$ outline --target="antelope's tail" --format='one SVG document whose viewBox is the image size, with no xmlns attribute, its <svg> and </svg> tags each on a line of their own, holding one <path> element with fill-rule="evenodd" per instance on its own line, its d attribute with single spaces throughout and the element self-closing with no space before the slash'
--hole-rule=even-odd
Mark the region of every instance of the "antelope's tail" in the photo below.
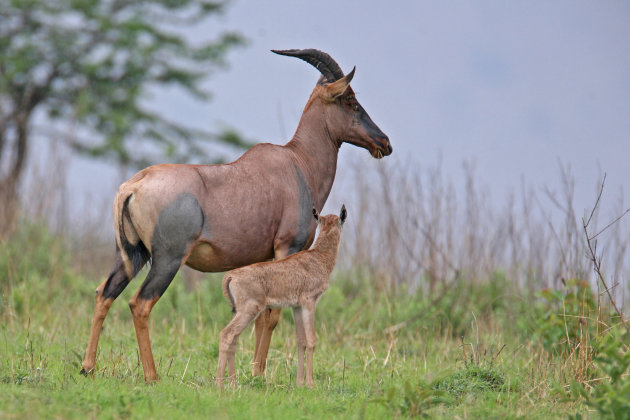
<svg viewBox="0 0 630 420">
<path fill-rule="evenodd" d="M 114 223 L 117 246 L 120 251 L 127 276 L 131 279 L 137 274 L 151 257 L 150 253 L 140 238 L 134 226 L 128 209 L 129 203 L 134 194 L 124 194 L 119 191 L 114 201 Z"/>
</svg>

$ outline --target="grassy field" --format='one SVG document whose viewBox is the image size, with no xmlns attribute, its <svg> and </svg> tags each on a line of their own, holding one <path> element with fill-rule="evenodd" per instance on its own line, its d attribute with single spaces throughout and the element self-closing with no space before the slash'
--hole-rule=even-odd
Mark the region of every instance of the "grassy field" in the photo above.
<svg viewBox="0 0 630 420">
<path fill-rule="evenodd" d="M 436 418 L 566 418 L 570 415 L 594 413 L 566 390 L 590 384 L 601 374 L 593 363 L 594 350 L 589 342 L 599 335 L 593 298 L 586 286 L 571 283 L 561 292 L 537 291 L 529 295 L 509 292 L 509 280 L 499 273 L 474 287 L 461 282 L 436 299 L 419 292 L 411 294 L 400 290 L 394 294 L 378 288 L 378 281 L 355 273 L 337 273 L 318 307 L 316 323 L 318 341 L 315 353 L 315 389 L 309 390 L 295 387 L 296 359 L 294 330 L 290 312 L 286 309 L 273 337 L 266 378 L 253 378 L 250 373 L 254 342 L 250 327 L 241 337 L 237 357 L 238 388 L 219 391 L 213 384 L 218 354 L 218 335 L 232 315 L 221 293 L 219 276 L 206 276 L 203 281 L 193 281 L 180 273 L 151 314 L 152 345 L 161 381 L 148 386 L 144 383 L 128 301 L 142 279 L 136 279 L 112 307 L 101 338 L 95 374 L 86 378 L 79 374 L 93 310 L 93 292 L 100 280 L 73 271 L 69 253 L 63 242 L 36 226 L 24 229 L 10 242 L 0 246 L 0 275 L 2 294 L 0 305 L 0 418 L 358 418 L 402 418 L 425 416 Z"/>
</svg>

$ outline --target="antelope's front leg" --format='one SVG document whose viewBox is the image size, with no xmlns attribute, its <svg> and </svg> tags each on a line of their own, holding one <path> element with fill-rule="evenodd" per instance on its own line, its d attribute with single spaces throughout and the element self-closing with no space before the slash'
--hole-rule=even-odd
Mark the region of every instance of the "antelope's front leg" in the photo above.
<svg viewBox="0 0 630 420">
<path fill-rule="evenodd" d="M 256 318 L 255 325 L 255 339 L 256 337 L 252 375 L 255 376 L 263 375 L 266 368 L 266 362 L 272 334 L 279 320 L 281 312 L 281 307 L 274 309 L 266 309 Z M 274 252 L 274 259 L 279 260 L 285 258 L 288 254 L 288 248 L 276 248 Z"/>
<path fill-rule="evenodd" d="M 255 347 L 254 364 L 252 373 L 254 376 L 263 375 L 266 368 L 266 361 L 270 344 L 272 334 L 278 322 L 281 312 L 281 308 L 275 308 L 273 309 L 265 309 L 258 317 L 255 324 L 256 332 L 256 338 L 260 337 Z"/>
</svg>

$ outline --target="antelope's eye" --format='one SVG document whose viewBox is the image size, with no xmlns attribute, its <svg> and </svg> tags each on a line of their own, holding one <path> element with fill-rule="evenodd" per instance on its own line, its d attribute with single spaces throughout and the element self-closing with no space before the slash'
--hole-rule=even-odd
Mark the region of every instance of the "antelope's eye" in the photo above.
<svg viewBox="0 0 630 420">
<path fill-rule="evenodd" d="M 357 103 L 356 102 L 353 106 L 353 110 L 358 112 L 359 110 L 359 104 Z"/>
</svg>

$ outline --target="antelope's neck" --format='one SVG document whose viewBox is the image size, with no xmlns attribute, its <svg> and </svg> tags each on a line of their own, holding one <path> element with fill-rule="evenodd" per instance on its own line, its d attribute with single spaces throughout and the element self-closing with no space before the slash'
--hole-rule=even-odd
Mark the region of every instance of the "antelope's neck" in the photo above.
<svg viewBox="0 0 630 420">
<path fill-rule="evenodd" d="M 319 107 L 314 106 L 305 110 L 292 140 L 285 146 L 294 152 L 296 163 L 304 174 L 312 190 L 318 212 L 321 210 L 331 190 L 335 178 L 339 146 L 337 141 L 333 139 L 327 127 L 325 118 Z"/>
<path fill-rule="evenodd" d="M 327 268 L 329 272 L 332 272 L 336 263 L 340 240 L 340 234 L 331 234 L 328 232 L 321 232 L 311 250 L 320 255 L 321 254 L 322 262 Z"/>
</svg>

